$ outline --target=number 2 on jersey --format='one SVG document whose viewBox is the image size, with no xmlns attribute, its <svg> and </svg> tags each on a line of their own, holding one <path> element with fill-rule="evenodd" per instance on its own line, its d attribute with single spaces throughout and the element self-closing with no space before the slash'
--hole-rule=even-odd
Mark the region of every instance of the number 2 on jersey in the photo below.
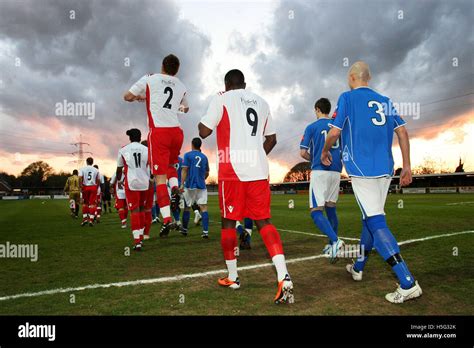
<svg viewBox="0 0 474 348">
<path fill-rule="evenodd" d="M 170 102 L 173 96 L 173 92 L 172 88 L 168 86 L 164 90 L 164 94 L 169 94 L 169 95 L 164 105 L 163 104 L 163 108 L 166 108 L 171 109 L 172 105 L 171 106 Z"/>
<path fill-rule="evenodd" d="M 252 108 L 248 108 L 246 114 L 247 121 L 250 126 L 252 126 L 252 129 L 251 136 L 256 136 L 256 132 L 258 127 L 258 116 L 256 111 Z M 253 115 L 254 116 L 253 119 L 249 116 Z"/>
<path fill-rule="evenodd" d="M 195 166 L 195 167 L 200 168 L 200 164 L 202 159 L 200 156 L 195 156 L 195 159 L 197 162 Z"/>
</svg>

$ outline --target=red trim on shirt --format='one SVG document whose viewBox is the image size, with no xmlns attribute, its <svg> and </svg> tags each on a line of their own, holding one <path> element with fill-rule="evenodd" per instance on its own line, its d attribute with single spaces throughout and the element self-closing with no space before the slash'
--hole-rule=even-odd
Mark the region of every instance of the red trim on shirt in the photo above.
<svg viewBox="0 0 474 348">
<path fill-rule="evenodd" d="M 227 180 L 240 181 L 230 161 L 230 125 L 229 116 L 227 110 L 225 106 L 223 106 L 223 115 L 221 120 L 216 128 L 216 132 L 218 152 L 219 167 L 218 168 L 218 180 Z"/>
</svg>

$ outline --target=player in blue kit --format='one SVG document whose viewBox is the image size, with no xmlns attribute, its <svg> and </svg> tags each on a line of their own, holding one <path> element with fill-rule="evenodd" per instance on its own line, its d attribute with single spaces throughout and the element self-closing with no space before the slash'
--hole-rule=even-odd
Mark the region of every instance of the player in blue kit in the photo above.
<svg viewBox="0 0 474 348">
<path fill-rule="evenodd" d="M 314 223 L 329 239 L 329 243 L 323 251 L 324 253 L 328 254 L 331 263 L 335 263 L 338 259 L 338 254 L 344 246 L 344 242 L 338 238 L 337 232 L 338 228 L 338 220 L 336 212 L 336 205 L 339 193 L 340 177 L 342 168 L 341 153 L 340 145 L 338 140 L 330 149 L 332 161 L 328 166 L 321 163 L 321 153 L 325 143 L 327 135 L 330 130 L 330 126 L 331 120 L 329 116 L 331 105 L 330 101 L 326 98 L 321 98 L 315 104 L 315 113 L 318 119 L 306 127 L 303 137 L 300 144 L 300 156 L 311 162 L 311 173 L 309 199 L 309 205 Z M 322 214 L 325 209 L 327 218 Z"/>
<path fill-rule="evenodd" d="M 209 175 L 209 165 L 207 157 L 201 152 L 201 148 L 202 142 L 200 138 L 194 138 L 192 141 L 192 151 L 185 153 L 181 173 L 182 178 L 181 189 L 185 191 L 183 195 L 185 202 L 185 207 L 183 215 L 183 227 L 182 234 L 186 236 L 190 217 L 190 209 L 194 203 L 197 203 L 201 210 L 202 222 L 202 237 L 208 239 L 209 217 L 207 210 L 207 190 L 205 181 Z"/>
<path fill-rule="evenodd" d="M 253 229 L 253 220 L 249 218 L 244 218 L 244 224 L 241 224 L 240 221 L 236 221 L 236 230 L 239 235 L 240 243 L 240 244 L 239 248 L 243 250 L 247 250 L 251 249 L 251 237 Z"/>
<path fill-rule="evenodd" d="M 351 178 L 354 194 L 362 212 L 363 226 L 360 244 L 366 255 L 354 264 L 345 267 L 355 281 L 362 280 L 362 272 L 368 258 L 368 253 L 374 248 L 392 268 L 400 282 L 396 290 L 384 296 L 390 303 L 400 303 L 422 296 L 422 289 L 412 275 L 400 254 L 400 250 L 396 240 L 386 223 L 384 207 L 392 175 L 394 174 L 394 163 L 392 152 L 393 132 L 397 135 L 402 154 L 403 166 L 400 175 L 400 186 L 406 186 L 412 182 L 409 139 L 404 120 L 400 117 L 389 99 L 368 87 L 371 76 L 368 65 L 364 62 L 357 62 L 349 69 L 348 80 L 351 91 L 344 92 L 339 98 L 334 120 L 321 155 L 321 162 L 329 166 L 333 161 L 330 150 L 341 135 L 342 159 L 347 172 Z"/>
</svg>

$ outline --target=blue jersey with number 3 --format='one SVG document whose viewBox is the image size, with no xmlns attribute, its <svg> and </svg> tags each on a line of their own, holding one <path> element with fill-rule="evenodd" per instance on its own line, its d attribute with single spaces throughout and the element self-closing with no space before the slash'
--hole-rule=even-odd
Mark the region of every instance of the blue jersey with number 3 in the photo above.
<svg viewBox="0 0 474 348">
<path fill-rule="evenodd" d="M 321 153 L 326 140 L 327 134 L 330 130 L 329 124 L 331 123 L 331 119 L 327 118 L 321 118 L 306 127 L 303 137 L 300 144 L 300 149 L 306 149 L 310 152 L 311 160 L 311 170 L 323 170 L 341 172 L 342 168 L 340 144 L 339 146 L 339 139 L 331 149 L 330 152 L 332 156 L 332 162 L 330 166 L 326 166 L 321 163 Z"/>
<path fill-rule="evenodd" d="M 341 129 L 341 146 L 343 163 L 349 176 L 364 177 L 375 177 L 392 176 L 394 171 L 394 162 L 392 154 L 393 133 L 396 128 L 405 125 L 405 121 L 400 117 L 388 98 L 367 87 L 360 87 L 344 93 L 339 97 L 334 119 L 331 126 Z"/>
<path fill-rule="evenodd" d="M 201 152 L 196 150 L 188 152 L 184 155 L 183 167 L 188 167 L 187 178 L 185 183 L 185 187 L 191 189 L 205 189 L 206 187 L 205 180 L 206 174 L 209 170 L 209 166 L 207 157 Z"/>
</svg>

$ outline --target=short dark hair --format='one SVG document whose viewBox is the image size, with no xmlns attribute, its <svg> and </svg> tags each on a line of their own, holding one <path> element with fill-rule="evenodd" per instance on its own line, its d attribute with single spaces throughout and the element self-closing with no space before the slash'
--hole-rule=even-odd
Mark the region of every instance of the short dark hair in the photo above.
<svg viewBox="0 0 474 348">
<path fill-rule="evenodd" d="M 224 80 L 226 87 L 241 87 L 245 85 L 245 79 L 244 75 L 241 71 L 237 69 L 234 69 L 227 72 L 224 78 Z"/>
<path fill-rule="evenodd" d="M 92 165 L 93 163 L 93 158 L 92 157 L 88 157 L 86 160 L 86 162 L 88 165 Z"/>
<path fill-rule="evenodd" d="M 98 164 L 94 165 L 94 168 L 99 169 L 98 165 L 96 165 Z"/>
<path fill-rule="evenodd" d="M 315 104 L 315 109 L 319 108 L 320 112 L 324 114 L 329 114 L 331 109 L 331 104 L 328 98 L 320 98 Z"/>
<path fill-rule="evenodd" d="M 128 135 L 131 142 L 140 142 L 141 138 L 141 132 L 140 130 L 136 128 L 132 128 L 132 129 L 127 130 L 126 135 Z"/>
<path fill-rule="evenodd" d="M 199 149 L 200 149 L 202 144 L 202 140 L 198 137 L 192 139 L 192 144 L 194 148 Z"/>
<path fill-rule="evenodd" d="M 177 74 L 178 71 L 180 66 L 180 62 L 178 57 L 173 54 L 170 54 L 164 58 L 162 62 L 162 67 L 164 72 L 168 74 L 173 76 Z"/>
<path fill-rule="evenodd" d="M 147 147 L 148 147 L 148 141 L 147 140 L 143 140 L 142 142 L 141 140 L 141 144 Z"/>
<path fill-rule="evenodd" d="M 72 173 L 74 175 L 78 175 L 78 170 L 76 169 L 74 169 Z"/>
</svg>

